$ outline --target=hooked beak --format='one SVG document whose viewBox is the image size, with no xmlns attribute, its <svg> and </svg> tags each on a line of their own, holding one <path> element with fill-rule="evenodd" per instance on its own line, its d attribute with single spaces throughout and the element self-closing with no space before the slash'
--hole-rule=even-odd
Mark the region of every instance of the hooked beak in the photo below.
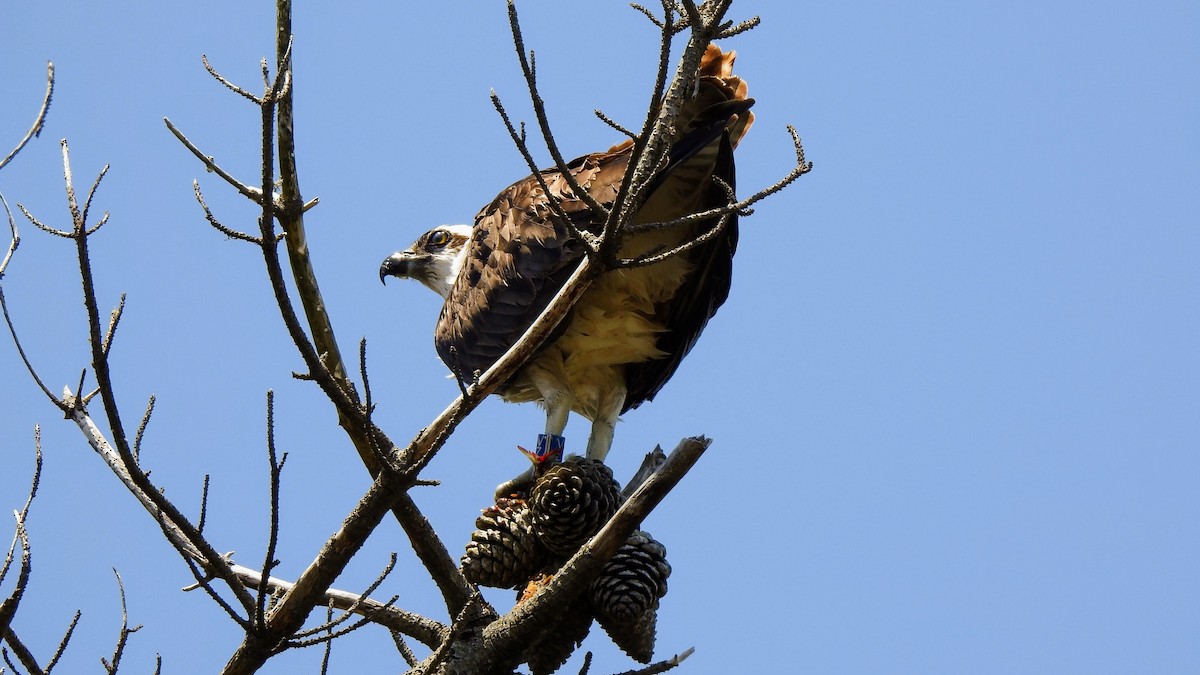
<svg viewBox="0 0 1200 675">
<path fill-rule="evenodd" d="M 385 285 L 387 276 L 393 276 L 399 278 L 419 278 L 421 272 L 429 260 L 430 256 L 426 254 L 419 254 L 410 250 L 395 252 L 383 261 L 379 271 L 380 279 Z"/>
</svg>

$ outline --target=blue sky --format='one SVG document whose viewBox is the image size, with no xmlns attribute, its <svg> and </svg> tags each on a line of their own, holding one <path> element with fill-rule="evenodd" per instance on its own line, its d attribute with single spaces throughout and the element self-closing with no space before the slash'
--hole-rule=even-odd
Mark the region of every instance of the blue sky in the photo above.
<svg viewBox="0 0 1200 675">
<path fill-rule="evenodd" d="M 735 16 L 762 15 L 763 27 L 727 42 L 757 102 L 755 127 L 737 150 L 742 193 L 770 184 L 790 167 L 789 122 L 799 129 L 816 170 L 744 220 L 732 296 L 669 386 L 619 424 L 610 463 L 623 479 L 649 448 L 701 432 L 716 439 L 710 451 L 645 524 L 667 547 L 674 570 L 660 616 L 658 656 L 697 647 L 682 672 L 949 673 L 1180 673 L 1200 671 L 1200 350 L 1200 73 L 1200 11 L 1194 3 L 741 2 Z M 257 111 L 208 78 L 200 54 L 231 79 L 257 89 L 259 59 L 272 53 L 272 3 L 216 2 L 199 7 L 164 3 L 9 3 L 0 51 L 0 148 L 6 153 L 33 121 L 50 59 L 59 77 L 46 131 L 0 174 L 0 192 L 53 225 L 67 223 L 58 139 L 69 138 L 77 181 L 86 185 L 105 163 L 113 165 L 92 209 L 113 214 L 92 246 L 103 303 L 130 294 L 113 354 L 124 417 L 136 421 L 150 393 L 159 398 L 142 457 L 172 498 L 195 514 L 202 475 L 212 474 L 209 532 L 216 548 L 258 565 L 266 531 L 265 390 L 276 390 L 277 445 L 287 452 L 279 576 L 294 578 L 367 487 L 367 476 L 315 386 L 289 378 L 301 365 L 276 315 L 256 251 L 210 230 L 190 195 L 194 178 L 226 225 L 252 230 L 256 213 L 201 167 L 164 129 L 164 116 L 245 181 L 257 175 Z M 436 223 L 468 221 L 500 188 L 527 173 L 486 98 L 494 87 L 517 118 L 532 119 L 499 1 L 298 7 L 294 23 L 300 187 L 322 203 L 306 218 L 314 259 L 344 352 L 366 336 L 378 419 L 395 439 L 410 438 L 458 393 L 431 346 L 438 299 L 418 284 L 378 284 L 378 262 Z M 0 507 L 20 508 L 33 462 L 33 424 L 41 423 L 46 473 L 29 525 L 35 564 L 31 588 L 14 625 L 44 662 L 77 607 L 84 617 L 60 670 L 78 673 L 111 653 L 120 619 L 113 567 L 124 577 L 135 634 L 125 658 L 129 672 L 147 672 L 160 652 L 167 672 L 214 672 L 230 656 L 240 632 L 205 596 L 179 592 L 191 578 L 152 522 L 30 381 L 10 344 L 0 346 Z M 591 115 L 594 107 L 636 127 L 653 77 L 654 30 L 623 4 L 527 2 L 519 5 L 557 135 L 568 156 L 604 148 L 620 139 Z M 465 423 L 425 474 L 444 483 L 415 497 L 456 555 L 495 484 L 517 471 L 543 420 L 539 409 L 490 401 Z M 22 223 L 22 244 L 3 285 L 30 355 L 54 390 L 75 382 L 87 359 L 82 307 L 71 247 Z M 394 523 L 385 521 L 336 586 L 363 589 L 395 550 L 401 561 L 378 595 L 441 619 L 441 604 Z M 396 672 L 403 665 L 382 632 L 368 627 L 334 648 L 333 672 Z M 602 673 L 633 667 L 597 628 L 587 643 Z M 321 655 L 311 650 L 279 656 L 264 672 L 315 672 Z M 582 442 L 588 427 L 575 419 L 566 436 Z"/>
</svg>

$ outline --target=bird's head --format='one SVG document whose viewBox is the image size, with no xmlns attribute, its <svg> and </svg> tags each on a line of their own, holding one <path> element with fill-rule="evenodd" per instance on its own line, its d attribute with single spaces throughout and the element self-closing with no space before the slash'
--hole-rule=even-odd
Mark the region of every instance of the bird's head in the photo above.
<svg viewBox="0 0 1200 675">
<path fill-rule="evenodd" d="M 384 260 L 380 268 L 380 280 L 385 283 L 388 276 L 417 280 L 444 298 L 448 296 L 463 265 L 472 228 L 467 225 L 442 225 L 423 234 L 407 249 L 395 252 Z"/>
</svg>

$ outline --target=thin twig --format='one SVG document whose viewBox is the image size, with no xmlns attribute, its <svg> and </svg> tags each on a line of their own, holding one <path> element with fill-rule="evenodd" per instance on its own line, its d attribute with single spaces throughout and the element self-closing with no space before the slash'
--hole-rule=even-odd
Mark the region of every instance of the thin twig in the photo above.
<svg viewBox="0 0 1200 675">
<path fill-rule="evenodd" d="M 78 217 L 80 221 L 86 224 L 92 201 L 97 190 L 101 182 L 110 168 L 110 164 L 105 164 L 100 171 L 88 192 L 83 208 Z M 98 224 L 87 233 L 91 234 L 98 230 L 103 223 L 107 221 L 108 216 L 107 211 L 102 217 Z"/>
<path fill-rule="evenodd" d="M 595 109 L 593 112 L 600 120 L 619 132 L 636 141 L 638 137 L 636 133 L 624 127 L 612 119 L 599 109 Z"/>
<path fill-rule="evenodd" d="M 122 293 L 117 307 L 111 313 L 108 328 L 102 342 L 102 351 L 106 357 L 109 354 L 117 326 L 123 313 L 126 299 L 126 294 Z"/>
<path fill-rule="evenodd" d="M 269 511 L 270 519 L 268 543 L 262 568 L 262 579 L 270 578 L 270 573 L 278 563 L 275 559 L 279 530 L 279 493 L 281 472 L 287 457 L 286 453 L 277 459 L 274 435 L 274 397 L 273 390 L 267 390 L 267 446 L 269 465 Z M 260 630 L 265 629 L 266 585 L 260 585 L 257 596 L 257 602 L 254 623 Z"/>
<path fill-rule="evenodd" d="M 205 474 L 203 479 L 201 500 L 199 517 L 197 524 L 197 531 L 202 533 L 206 523 L 207 509 L 207 503 L 209 490 L 210 474 Z"/>
<path fill-rule="evenodd" d="M 164 118 L 164 122 L 173 135 L 206 166 L 208 170 L 218 175 L 241 194 L 257 204 L 261 204 L 264 200 L 262 190 L 247 185 L 239 181 L 217 164 L 212 156 L 206 155 L 181 132 L 172 123 L 168 118 Z"/>
<path fill-rule="evenodd" d="M 152 394 L 149 398 L 147 406 L 142 419 L 136 431 L 132 450 L 135 461 L 140 465 L 140 456 L 142 441 L 147 428 L 156 403 L 156 397 Z"/>
<path fill-rule="evenodd" d="M 172 538 L 165 519 L 160 518 L 159 522 L 169 542 L 184 560 L 196 582 L 195 587 L 203 589 L 216 604 L 240 627 L 249 634 L 253 629 L 253 624 L 247 619 L 238 614 L 237 610 L 212 587 L 211 580 L 216 577 L 203 572 L 201 568 L 183 545 Z"/>
<path fill-rule="evenodd" d="M 594 234 L 578 229 L 563 210 L 559 197 L 550 189 L 543 173 L 538 167 L 526 143 L 523 122 L 519 133 L 514 127 L 499 97 L 493 89 L 490 95 L 490 99 L 501 118 L 511 138 L 526 162 L 544 195 L 554 221 L 562 225 L 571 235 L 580 240 L 591 250 L 595 251 L 598 241 Z"/>
<path fill-rule="evenodd" d="M 398 631 L 392 630 L 390 634 L 397 649 L 408 666 L 411 668 L 417 666 L 418 660 L 404 638 L 404 635 Z"/>
<path fill-rule="evenodd" d="M 130 635 L 141 629 L 141 624 L 129 629 L 125 592 L 120 574 L 114 569 L 119 589 L 121 608 L 121 626 L 117 642 L 110 662 L 102 657 L 101 661 L 109 675 L 116 675 L 122 656 Z"/>
<path fill-rule="evenodd" d="M 34 381 L 52 403 L 61 410 L 65 412 L 69 412 L 69 406 L 53 394 L 44 383 L 38 373 L 29 360 L 24 350 L 9 313 L 2 286 L 0 286 L 0 312 L 2 312 L 17 351 L 20 358 Z"/>
<path fill-rule="evenodd" d="M 537 88 L 535 74 L 529 61 L 526 57 L 524 44 L 514 0 L 508 0 L 508 16 L 514 44 L 523 73 L 526 79 L 535 115 L 546 146 L 559 171 L 575 195 L 587 205 L 597 219 L 605 219 L 608 215 L 608 210 L 596 201 L 589 192 L 580 186 L 571 173 L 558 147 L 550 127 L 543 100 Z"/>
<path fill-rule="evenodd" d="M 7 631 L 27 588 L 32 566 L 31 548 L 24 520 L 19 512 L 14 512 L 16 523 L 16 531 L 15 538 L 19 541 L 21 548 L 21 561 L 16 583 L 12 592 L 7 598 L 0 603 L 0 632 Z"/>
<path fill-rule="evenodd" d="M 214 215 L 208 206 L 203 197 L 198 181 L 194 180 L 193 185 L 195 197 L 202 208 L 205 214 L 206 219 L 211 226 L 232 239 L 246 241 L 256 245 L 261 245 L 262 241 L 260 238 L 228 227 L 221 223 Z"/>
<path fill-rule="evenodd" d="M 6 214 L 11 233 L 11 240 L 5 256 L 0 263 L 0 280 L 2 280 L 6 269 L 13 255 L 19 246 L 20 240 L 19 233 L 15 223 L 15 220 L 7 202 L 1 193 L 0 196 L 0 202 L 3 206 Z"/>
<path fill-rule="evenodd" d="M 333 640 L 331 635 L 330 638 L 325 642 L 320 671 L 321 675 L 327 675 L 332 648 Z M 332 605 L 328 605 L 326 613 L 327 618 L 328 632 L 332 635 L 332 617 L 333 609 Z"/>
<path fill-rule="evenodd" d="M 717 39 L 726 39 L 748 31 L 758 26 L 761 22 L 760 17 L 756 16 L 723 29 L 717 36 Z"/>
<path fill-rule="evenodd" d="M 358 608 L 359 604 L 357 603 L 346 609 L 336 620 L 332 620 L 325 625 L 312 629 L 295 633 L 293 637 L 302 638 L 331 629 L 347 620 Z M 359 595 L 360 601 L 368 598 L 378 588 L 394 569 L 398 556 L 393 552 L 390 556 L 389 562 L 371 585 Z M 384 605 L 389 606 L 398 598 L 394 598 Z"/>
<path fill-rule="evenodd" d="M 239 95 L 250 100 L 257 105 L 261 105 L 262 100 L 258 97 L 227 79 L 215 70 L 208 61 L 206 55 L 202 53 L 202 62 L 207 72 L 215 79 L 230 90 Z"/>
<path fill-rule="evenodd" d="M 651 265 L 700 246 L 704 244 L 725 230 L 733 214 L 727 213 L 720 216 L 717 222 L 709 230 L 670 249 L 660 252 L 655 250 L 633 259 L 618 259 L 617 268 L 630 268 Z"/>
<path fill-rule="evenodd" d="M 58 230 L 44 224 L 29 213 L 29 212 L 21 203 L 17 203 L 18 208 L 28 220 L 38 228 L 48 233 L 56 236 L 70 239 L 74 236 L 71 232 Z"/>
<path fill-rule="evenodd" d="M 67 413 L 79 426 L 91 444 L 162 526 L 170 537 L 179 537 L 171 542 L 179 551 L 188 551 L 187 556 L 205 565 L 205 569 L 225 581 L 244 608 L 249 612 L 254 605 L 250 596 L 231 575 L 226 562 L 137 466 L 120 413 L 113 385 L 108 358 L 102 349 L 99 314 L 89 250 L 89 236 L 75 196 L 68 146 L 65 139 L 61 142 L 68 203 L 73 219 L 73 234 L 88 321 L 88 332 L 92 364 L 112 439 L 111 445 L 88 415 L 85 400 L 68 392 L 63 401 Z"/>
<path fill-rule="evenodd" d="M 802 176 L 810 172 L 814 164 L 806 160 L 801 140 L 793 126 L 788 125 L 787 129 L 793 141 L 796 158 L 796 162 L 792 169 L 780 180 L 745 199 L 722 206 L 693 213 L 669 221 L 629 224 L 624 229 L 631 234 L 694 223 L 710 219 L 714 217 L 735 213 L 745 215 L 750 206 L 780 191 Z"/>
<path fill-rule="evenodd" d="M 50 675 L 51 671 L 61 658 L 76 628 L 81 617 L 81 612 L 77 609 L 63 637 L 47 665 L 43 675 Z"/>
<path fill-rule="evenodd" d="M 25 146 L 33 137 L 40 136 L 51 102 L 54 88 L 54 67 L 52 62 L 47 62 L 47 81 L 46 90 L 42 104 L 33 124 L 22 139 L 12 151 L 0 161 L 0 169 L 7 165 Z"/>
</svg>

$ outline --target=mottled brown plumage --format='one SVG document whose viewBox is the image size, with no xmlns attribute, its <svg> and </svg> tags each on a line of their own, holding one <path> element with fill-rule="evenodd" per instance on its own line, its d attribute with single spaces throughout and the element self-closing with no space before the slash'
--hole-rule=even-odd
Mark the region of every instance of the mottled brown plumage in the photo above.
<svg viewBox="0 0 1200 675">
<path fill-rule="evenodd" d="M 548 408 L 547 434 L 562 434 L 568 410 L 578 412 L 594 422 L 587 455 L 602 460 L 608 450 L 617 416 L 653 398 L 674 372 L 707 323 L 728 296 L 738 232 L 736 214 L 716 237 L 682 254 L 649 266 L 607 272 L 594 281 L 550 340 L 499 392 L 508 401 L 539 401 Z M 558 292 L 585 254 L 584 245 L 551 216 L 549 199 L 534 175 L 508 186 L 477 215 L 466 248 L 454 259 L 460 266 L 437 323 L 434 338 L 439 355 L 463 384 L 468 384 L 512 347 Z M 745 83 L 731 72 L 735 54 L 710 46 L 703 59 L 696 93 L 680 110 L 668 163 L 655 178 L 634 223 L 663 222 L 728 203 L 728 196 L 712 177 L 734 187 L 733 149 L 753 120 Z M 633 146 L 629 140 L 604 152 L 584 155 L 567 166 L 577 182 L 603 205 L 611 205 L 628 168 Z M 712 229 L 715 220 L 626 235 L 619 255 L 628 258 L 678 246 Z M 555 168 L 539 173 L 576 228 L 598 234 L 603 224 Z M 436 274 L 421 276 L 408 265 L 423 253 L 419 245 L 438 230 L 385 261 L 380 275 L 413 276 L 439 291 Z"/>
</svg>

